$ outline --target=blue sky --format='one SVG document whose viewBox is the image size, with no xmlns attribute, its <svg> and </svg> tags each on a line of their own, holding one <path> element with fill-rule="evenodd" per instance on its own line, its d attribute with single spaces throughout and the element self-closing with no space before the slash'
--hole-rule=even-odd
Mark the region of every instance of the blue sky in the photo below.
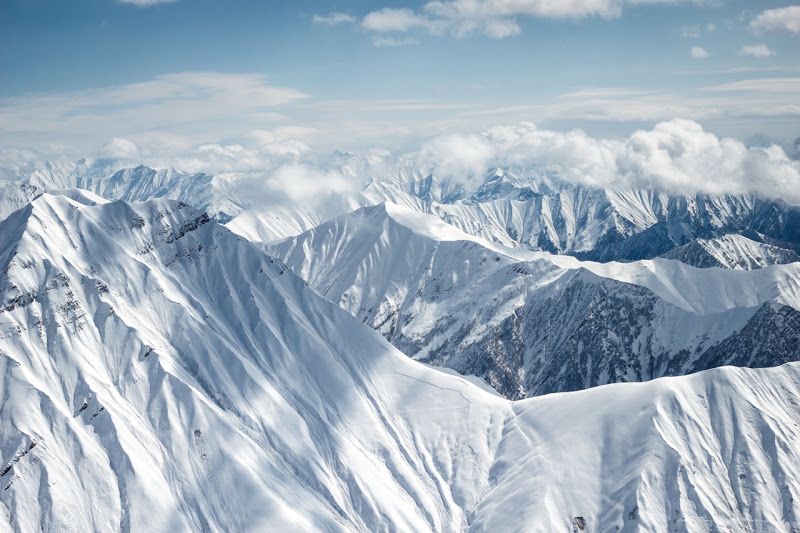
<svg viewBox="0 0 800 533">
<path fill-rule="evenodd" d="M 118 136 L 142 145 L 183 146 L 222 142 L 243 142 L 259 134 L 298 137 L 324 149 L 378 147 L 402 149 L 435 135 L 525 121 L 560 130 L 581 127 L 593 135 L 616 136 L 675 117 L 694 119 L 710 131 L 746 140 L 773 139 L 787 144 L 800 134 L 800 8 L 784 1 L 659 0 L 480 0 L 315 2 L 179 0 L 167 3 L 149 0 L 3 0 L 0 17 L 0 147 L 76 154 L 89 152 Z"/>
</svg>

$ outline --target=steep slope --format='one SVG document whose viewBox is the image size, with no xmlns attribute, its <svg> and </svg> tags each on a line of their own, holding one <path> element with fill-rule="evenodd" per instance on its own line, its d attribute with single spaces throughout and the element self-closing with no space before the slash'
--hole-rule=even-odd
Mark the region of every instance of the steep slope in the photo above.
<svg viewBox="0 0 800 533">
<path fill-rule="evenodd" d="M 449 183 L 431 176 L 422 179 L 409 177 L 368 184 L 363 195 L 375 202 L 390 201 L 435 215 L 468 233 L 510 247 L 569 254 L 595 261 L 632 260 L 656 257 L 696 239 L 712 239 L 732 233 L 746 233 L 752 240 L 780 248 L 777 252 L 796 250 L 800 242 L 800 207 L 748 195 L 680 195 L 647 190 L 607 190 L 578 185 L 534 173 L 529 169 L 490 169 L 483 180 L 470 185 Z"/>
<path fill-rule="evenodd" d="M 256 530 L 355 531 L 584 530 L 783 530 L 800 527 L 800 368 L 796 365 L 760 371 L 727 368 L 688 377 L 606 387 L 512 403 L 481 390 L 464 379 L 415 363 L 319 296 L 267 255 L 188 206 L 166 201 L 133 204 L 44 195 L 0 224 L 2 286 L 0 320 L 0 522 L 15 530 L 113 531 Z"/>
<path fill-rule="evenodd" d="M 368 330 L 319 297 L 262 252 L 184 204 L 160 201 L 137 205 L 116 202 L 89 207 L 65 198 L 44 195 L 1 225 L 3 273 L 0 356 L 0 451 L 4 467 L 0 514 L 23 529 L 113 530 L 258 529 L 266 527 L 313 530 L 449 530 L 463 528 L 485 485 L 503 417 L 511 414 L 508 405 L 458 377 L 443 375 L 412 363 Z M 446 420 L 451 413 L 467 411 L 469 418 Z M 417 418 L 426 421 L 423 428 L 413 427 Z"/>
<path fill-rule="evenodd" d="M 13 183 L 4 183 L 0 182 L 0 220 L 4 219 L 12 213 L 23 207 L 39 194 L 40 192 L 37 188 L 29 185 Z"/>
<path fill-rule="evenodd" d="M 314 227 L 322 222 L 320 215 L 312 210 L 304 210 L 298 206 L 296 209 L 273 207 L 265 210 L 253 209 L 246 210 L 225 224 L 228 229 L 254 243 L 270 243 L 291 236 L 296 235 Z"/>
<path fill-rule="evenodd" d="M 703 268 L 714 267 L 733 269 L 751 270 L 771 265 L 788 263 L 800 261 L 800 255 L 793 250 L 752 240 L 742 235 L 730 234 L 712 239 L 697 239 L 669 251 L 662 257 L 678 260 L 690 265 Z"/>
<path fill-rule="evenodd" d="M 625 264 L 581 262 L 573 258 L 523 252 L 496 247 L 431 217 L 393 204 L 383 204 L 334 219 L 296 237 L 270 245 L 268 249 L 327 298 L 371 326 L 408 355 L 425 362 L 482 377 L 508 398 L 580 389 L 613 382 L 646 380 L 667 375 L 678 375 L 732 363 L 754 366 L 774 366 L 800 356 L 799 265 L 750 274 L 743 272 L 705 272 L 670 261 Z M 745 331 L 751 354 L 729 348 L 721 354 L 721 344 L 738 335 L 740 346 Z"/>
</svg>

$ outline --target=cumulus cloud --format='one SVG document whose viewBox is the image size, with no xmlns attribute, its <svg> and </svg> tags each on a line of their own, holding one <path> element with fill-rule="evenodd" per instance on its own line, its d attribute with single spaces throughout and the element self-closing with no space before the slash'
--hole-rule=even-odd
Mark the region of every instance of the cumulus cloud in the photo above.
<svg viewBox="0 0 800 533">
<path fill-rule="evenodd" d="M 519 34 L 521 30 L 517 17 L 530 17 L 563 20 L 597 17 L 608 19 L 620 17 L 624 4 L 654 4 L 703 3 L 705 0 L 573 0 L 565 1 L 543 0 L 432 0 L 425 4 L 420 11 L 404 8 L 384 8 L 371 12 L 362 19 L 362 26 L 367 30 L 379 32 L 405 32 L 415 30 L 424 30 L 436 35 L 449 34 L 458 37 L 476 33 L 499 39 Z M 712 31 L 712 25 L 707 25 L 707 31 Z"/>
<path fill-rule="evenodd" d="M 763 44 L 758 44 L 756 45 L 746 45 L 741 48 L 740 53 L 742 55 L 759 58 L 774 56 L 775 52 L 768 47 L 767 45 Z"/>
<path fill-rule="evenodd" d="M 704 48 L 700 47 L 692 47 L 690 50 L 690 56 L 695 59 L 705 59 L 710 57 L 710 55 Z"/>
<path fill-rule="evenodd" d="M 764 11 L 756 17 L 750 23 L 750 29 L 756 32 L 787 32 L 795 35 L 800 34 L 800 5 L 793 5 L 782 8 L 770 9 Z"/>
<path fill-rule="evenodd" d="M 424 28 L 434 30 L 435 26 L 434 22 L 424 16 L 416 14 L 413 10 L 405 8 L 384 8 L 379 10 L 371 12 L 364 17 L 362 21 L 362 25 L 365 29 L 377 32 L 405 32 L 413 29 Z"/>
<path fill-rule="evenodd" d="M 349 199 L 359 192 L 361 187 L 360 182 L 334 168 L 325 168 L 317 164 L 297 161 L 283 164 L 266 172 L 255 173 L 241 177 L 232 182 L 234 193 L 239 197 L 244 198 L 249 205 L 257 206 L 261 209 L 273 207 L 280 207 L 294 209 L 304 212 L 312 212 L 324 219 L 351 210 Z"/>
<path fill-rule="evenodd" d="M 434 140 L 423 147 L 419 154 L 420 164 L 429 167 L 434 174 L 458 180 L 468 181 L 481 176 L 491 167 L 512 167 L 585 185 L 618 189 L 641 188 L 683 193 L 740 194 L 749 192 L 800 203 L 800 162 L 790 159 L 781 147 L 754 148 L 732 138 L 719 138 L 692 121 L 676 119 L 657 124 L 652 130 L 638 130 L 626 139 L 597 139 L 578 129 L 563 133 L 540 129 L 531 123 L 492 128 L 479 135 L 453 135 Z"/>
<path fill-rule="evenodd" d="M 313 23 L 331 26 L 334 26 L 342 24 L 347 24 L 356 22 L 356 18 L 346 13 L 336 12 L 332 12 L 326 15 L 313 15 L 312 19 Z"/>
<path fill-rule="evenodd" d="M 138 155 L 138 148 L 136 144 L 128 139 L 116 137 L 109 140 L 106 144 L 102 146 L 98 152 L 98 156 L 102 158 L 119 159 L 136 159 Z"/>
</svg>

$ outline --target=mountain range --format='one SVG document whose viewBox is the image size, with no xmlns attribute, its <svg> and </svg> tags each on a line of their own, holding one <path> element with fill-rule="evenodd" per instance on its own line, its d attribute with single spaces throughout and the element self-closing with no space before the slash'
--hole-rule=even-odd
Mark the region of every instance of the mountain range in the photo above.
<svg viewBox="0 0 800 533">
<path fill-rule="evenodd" d="M 677 261 L 661 259 L 624 263 L 601 264 L 498 246 L 469 235 L 433 217 L 389 202 L 333 219 L 295 237 L 269 245 L 267 249 L 324 296 L 374 328 L 406 354 L 425 362 L 482 377 L 507 398 L 516 399 L 538 394 L 576 390 L 619 381 L 641 381 L 668 375 L 680 375 L 724 365 L 769 367 L 795 360 L 800 348 L 800 262 L 752 271 L 712 271 L 688 267 Z"/>
<path fill-rule="evenodd" d="M 0 186 L 0 530 L 133 531 L 145 530 L 470 531 L 800 531 L 800 208 L 755 196 L 719 196 L 602 190 L 519 169 L 490 169 L 477 181 L 438 178 L 404 160 L 336 153 L 329 163 L 359 186 L 331 205 L 261 206 L 242 184 L 256 184 L 252 175 L 186 173 L 107 160 L 29 164 Z"/>
<path fill-rule="evenodd" d="M 257 529 L 353 531 L 552 530 L 783 530 L 799 527 L 800 369 L 795 362 L 765 370 L 725 368 L 640 384 L 620 384 L 517 401 L 506 400 L 473 380 L 417 363 L 318 294 L 268 254 L 187 204 L 162 199 L 138 203 L 107 201 L 87 192 L 41 195 L 0 223 L 0 268 L 3 273 L 0 318 L 0 518 L 20 530 L 234 530 Z"/>
</svg>

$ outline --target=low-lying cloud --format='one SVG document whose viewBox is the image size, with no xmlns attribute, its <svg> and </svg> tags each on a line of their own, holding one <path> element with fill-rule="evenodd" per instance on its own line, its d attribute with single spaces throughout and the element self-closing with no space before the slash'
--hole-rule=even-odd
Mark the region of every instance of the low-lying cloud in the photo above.
<svg viewBox="0 0 800 533">
<path fill-rule="evenodd" d="M 735 139 L 718 137 L 693 121 L 676 119 L 657 124 L 652 130 L 638 130 L 626 139 L 602 139 L 592 137 L 580 130 L 561 132 L 540 129 L 531 123 L 495 127 L 479 135 L 453 135 L 431 141 L 420 150 L 420 163 L 438 175 L 467 182 L 481 178 L 487 169 L 494 167 L 511 167 L 529 171 L 533 175 L 555 176 L 572 183 L 614 189 L 651 189 L 675 193 L 745 194 L 752 193 L 772 198 L 783 198 L 796 203 L 800 202 L 800 162 L 792 159 L 779 146 L 749 147 Z"/>
<path fill-rule="evenodd" d="M 548 178 L 580 185 L 618 190 L 641 189 L 681 194 L 754 194 L 800 205 L 800 161 L 777 145 L 751 146 L 732 138 L 719 137 L 692 120 L 674 119 L 656 124 L 653 128 L 638 130 L 626 137 L 605 138 L 592 136 L 580 129 L 557 131 L 540 128 L 529 122 L 493 127 L 479 133 L 437 135 L 416 150 L 402 154 L 376 150 L 360 154 L 315 152 L 302 136 L 314 133 L 304 128 L 256 130 L 242 136 L 243 144 L 212 143 L 189 146 L 174 144 L 176 152 L 153 154 L 124 138 L 111 139 L 96 153 L 100 157 L 123 159 L 127 167 L 141 163 L 156 167 L 172 167 L 188 173 L 202 172 L 227 176 L 246 205 L 310 208 L 332 214 L 345 209 L 351 199 L 368 181 L 397 181 L 407 186 L 407 180 L 430 175 L 476 189 L 491 168 L 503 168 L 530 179 Z M 36 167 L 31 152 L 0 151 L 0 162 L 6 174 Z"/>
</svg>

